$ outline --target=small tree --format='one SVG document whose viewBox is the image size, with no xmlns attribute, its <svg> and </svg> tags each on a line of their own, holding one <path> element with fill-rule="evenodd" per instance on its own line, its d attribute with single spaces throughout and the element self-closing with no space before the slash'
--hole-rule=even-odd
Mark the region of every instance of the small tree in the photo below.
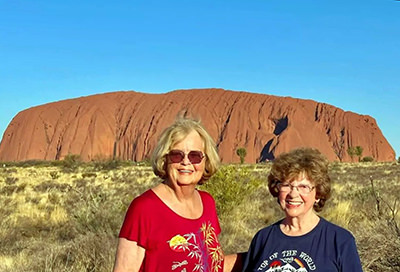
<svg viewBox="0 0 400 272">
<path fill-rule="evenodd" d="M 349 147 L 347 150 L 348 155 L 350 156 L 352 161 L 353 161 L 353 159 L 355 155 L 355 148 L 353 147 Z"/>
<path fill-rule="evenodd" d="M 240 163 L 242 164 L 244 163 L 244 159 L 247 154 L 247 152 L 245 148 L 244 147 L 240 147 L 242 148 L 238 148 L 236 151 L 236 153 L 240 158 Z"/>
<path fill-rule="evenodd" d="M 359 163 L 361 160 L 362 155 L 363 151 L 363 148 L 360 146 L 356 146 L 354 150 L 355 152 L 355 154 L 358 158 Z"/>
</svg>

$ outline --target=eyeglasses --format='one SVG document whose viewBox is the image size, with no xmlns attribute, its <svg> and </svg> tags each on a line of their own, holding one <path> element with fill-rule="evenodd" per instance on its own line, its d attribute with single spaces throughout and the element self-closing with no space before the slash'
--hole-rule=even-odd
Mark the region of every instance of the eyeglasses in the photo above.
<svg viewBox="0 0 400 272">
<path fill-rule="evenodd" d="M 278 185 L 277 186 L 280 192 L 289 192 L 295 188 L 296 188 L 299 193 L 305 195 L 310 193 L 315 187 L 316 186 L 311 186 L 303 184 L 300 184 L 296 186 L 289 183 L 278 183 Z"/>
<path fill-rule="evenodd" d="M 187 153 L 182 152 L 184 151 L 178 150 L 171 150 L 167 155 L 169 159 L 172 163 L 179 163 L 183 161 L 186 154 L 191 164 L 197 164 L 201 163 L 205 155 L 200 151 L 196 151 L 194 150 Z"/>
</svg>

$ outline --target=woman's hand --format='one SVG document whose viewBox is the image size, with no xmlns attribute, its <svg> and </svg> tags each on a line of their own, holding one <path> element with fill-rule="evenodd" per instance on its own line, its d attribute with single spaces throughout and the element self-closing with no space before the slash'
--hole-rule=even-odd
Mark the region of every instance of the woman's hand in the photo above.
<svg viewBox="0 0 400 272">
<path fill-rule="evenodd" d="M 118 246 L 116 256 L 113 272 L 138 272 L 140 268 L 144 258 L 145 254 L 145 249 L 136 244 L 138 242 L 128 240 L 124 238 L 119 238 Z"/>
</svg>

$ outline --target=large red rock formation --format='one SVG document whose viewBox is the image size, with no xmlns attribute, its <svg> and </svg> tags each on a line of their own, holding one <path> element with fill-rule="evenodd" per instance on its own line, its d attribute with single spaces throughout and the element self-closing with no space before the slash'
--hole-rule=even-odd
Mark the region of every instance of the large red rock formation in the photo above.
<svg viewBox="0 0 400 272">
<path fill-rule="evenodd" d="M 16 115 L 5 131 L 0 147 L 0 161 L 17 161 L 34 159 L 55 160 L 63 159 L 67 154 L 78 154 L 86 161 L 102 157 L 111 157 L 140 161 L 149 157 L 161 131 L 171 123 L 178 114 L 194 116 L 201 119 L 203 124 L 215 140 L 223 162 L 238 162 L 239 158 L 236 154 L 236 148 L 245 147 L 247 151 L 246 162 L 253 163 L 259 161 L 271 160 L 280 153 L 301 146 L 310 146 L 320 149 L 330 160 L 351 161 L 347 152 L 348 146 L 363 146 L 363 156 L 371 156 L 377 161 L 395 161 L 395 153 L 372 117 L 344 111 L 333 106 L 309 100 L 216 89 L 176 90 L 165 94 L 145 94 L 131 91 L 108 93 L 50 103 L 25 110 Z"/>
</svg>

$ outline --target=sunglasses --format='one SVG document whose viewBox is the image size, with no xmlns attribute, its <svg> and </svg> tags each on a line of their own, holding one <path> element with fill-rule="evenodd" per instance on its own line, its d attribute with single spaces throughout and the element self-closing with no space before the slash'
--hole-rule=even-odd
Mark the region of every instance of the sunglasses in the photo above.
<svg viewBox="0 0 400 272">
<path fill-rule="evenodd" d="M 186 154 L 186 153 L 180 150 L 171 150 L 167 155 L 169 159 L 172 163 L 179 163 L 183 161 Z M 197 164 L 201 163 L 205 155 L 200 151 L 190 151 L 187 155 L 188 158 L 192 165 L 193 164 Z"/>
</svg>

